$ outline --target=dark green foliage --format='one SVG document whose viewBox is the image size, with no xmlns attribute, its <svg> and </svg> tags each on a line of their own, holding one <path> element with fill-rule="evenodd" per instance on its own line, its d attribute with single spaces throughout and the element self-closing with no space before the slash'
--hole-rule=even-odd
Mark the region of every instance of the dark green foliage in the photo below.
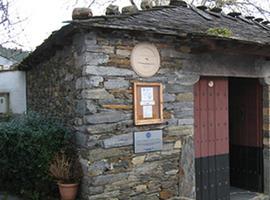
<svg viewBox="0 0 270 200">
<path fill-rule="evenodd" d="M 14 116 L 13 117 L 12 113 L 7 113 L 5 114 L 0 114 L 0 123 L 3 122 L 7 122 L 11 120 Z"/>
<path fill-rule="evenodd" d="M 30 114 L 21 116 L 14 119 L 9 122 L 0 123 L 0 191 L 7 191 L 14 194 L 14 193 L 24 197 L 27 199 L 46 199 L 45 197 L 50 196 L 52 192 L 52 180 L 48 173 L 49 163 L 58 151 L 67 147 L 70 140 L 70 135 L 66 128 L 54 121 L 46 119 L 37 114 L 31 113 Z"/>
</svg>

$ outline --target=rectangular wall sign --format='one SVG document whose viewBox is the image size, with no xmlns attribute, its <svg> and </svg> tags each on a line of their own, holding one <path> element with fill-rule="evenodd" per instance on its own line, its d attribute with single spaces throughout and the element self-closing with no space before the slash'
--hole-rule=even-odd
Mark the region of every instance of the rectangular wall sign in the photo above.
<svg viewBox="0 0 270 200">
<path fill-rule="evenodd" d="M 140 125 L 155 124 L 162 123 L 163 119 L 163 99 L 162 84 L 158 83 L 151 83 L 135 82 L 134 85 L 134 113 L 135 125 Z"/>
<path fill-rule="evenodd" d="M 134 135 L 134 141 L 135 153 L 149 152 L 162 150 L 163 143 L 162 130 L 151 130 L 153 131 L 135 132 Z"/>
</svg>

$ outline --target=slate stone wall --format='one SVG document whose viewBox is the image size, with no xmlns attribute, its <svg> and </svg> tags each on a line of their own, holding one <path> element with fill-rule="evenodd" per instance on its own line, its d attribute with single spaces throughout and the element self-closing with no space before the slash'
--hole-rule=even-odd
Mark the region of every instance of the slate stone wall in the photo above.
<svg viewBox="0 0 270 200">
<path fill-rule="evenodd" d="M 189 59 L 188 47 L 181 46 L 181 43 L 176 43 L 174 38 L 169 37 L 138 34 L 134 35 L 126 33 L 108 32 L 98 32 L 81 35 L 81 40 L 85 44 L 81 45 L 83 53 L 80 59 L 80 66 L 83 70 L 82 77 L 77 78 L 76 87 L 80 103 L 78 109 L 84 112 L 83 117 L 76 119 L 77 132 L 76 136 L 85 173 L 82 186 L 82 199 L 90 199 L 148 199 L 167 199 L 178 195 L 191 198 L 195 197 L 193 130 L 193 84 L 198 80 L 198 76 L 188 75 L 182 75 L 181 70 L 183 60 Z M 133 115 L 133 103 L 132 86 L 134 81 L 157 82 L 163 83 L 164 89 L 164 123 L 159 125 L 134 126 Z M 159 49 L 162 60 L 160 71 L 154 76 L 150 78 L 140 78 L 132 70 L 130 64 L 130 56 L 132 48 L 140 42 L 153 42 Z M 163 151 L 135 154 L 133 144 L 133 132 L 144 130 L 163 130 Z"/>
<path fill-rule="evenodd" d="M 31 111 L 35 111 L 49 116 L 55 117 L 64 121 L 70 126 L 72 126 L 76 113 L 75 111 L 77 102 L 76 101 L 76 90 L 75 83 L 77 78 L 81 76 L 81 69 L 75 65 L 75 55 L 78 54 L 73 44 L 63 48 L 57 51 L 55 55 L 51 57 L 47 60 L 34 67 L 30 70 L 26 72 L 27 90 L 27 109 Z"/>
</svg>

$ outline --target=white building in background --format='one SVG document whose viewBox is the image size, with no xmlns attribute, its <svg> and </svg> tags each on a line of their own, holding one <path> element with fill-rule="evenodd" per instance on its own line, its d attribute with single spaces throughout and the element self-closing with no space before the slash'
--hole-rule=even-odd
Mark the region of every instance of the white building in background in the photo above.
<svg viewBox="0 0 270 200">
<path fill-rule="evenodd" d="M 14 62 L 4 57 L 3 58 L 0 54 L 0 70 L 9 70 L 10 69 L 10 65 L 11 67 L 14 63 Z"/>
<path fill-rule="evenodd" d="M 16 70 L 16 64 L 20 62 L 22 59 L 28 55 L 28 52 L 22 52 L 21 50 L 7 49 L 1 46 L 0 47 L 0 115 L 2 114 L 9 113 L 20 114 L 26 111 L 26 83 L 25 72 Z"/>
</svg>

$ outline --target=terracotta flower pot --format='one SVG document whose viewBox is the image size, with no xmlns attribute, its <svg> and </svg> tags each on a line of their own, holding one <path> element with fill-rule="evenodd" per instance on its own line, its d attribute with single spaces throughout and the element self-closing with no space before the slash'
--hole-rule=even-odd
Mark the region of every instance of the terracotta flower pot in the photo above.
<svg viewBox="0 0 270 200">
<path fill-rule="evenodd" d="M 72 184 L 68 184 L 58 183 L 60 195 L 61 195 L 61 200 L 75 200 L 77 195 L 79 185 L 78 183 Z"/>
</svg>

